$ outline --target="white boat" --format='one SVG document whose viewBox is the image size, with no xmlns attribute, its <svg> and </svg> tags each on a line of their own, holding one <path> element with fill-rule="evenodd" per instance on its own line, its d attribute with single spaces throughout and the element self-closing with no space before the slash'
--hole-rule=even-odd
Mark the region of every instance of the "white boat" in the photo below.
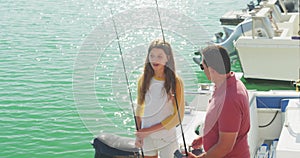
<svg viewBox="0 0 300 158">
<path fill-rule="evenodd" d="M 281 13 L 280 9 L 279 8 L 279 4 L 277 4 L 278 0 L 270 0 L 267 2 L 265 1 L 260 3 L 262 4 L 257 6 L 250 12 L 243 13 L 247 15 L 243 16 L 242 15 L 243 19 L 239 18 L 238 22 L 234 28 L 231 28 L 227 26 L 223 26 L 224 32 L 225 33 L 221 32 L 216 33 L 214 39 L 211 41 L 217 45 L 218 45 L 222 46 L 226 48 L 230 55 L 238 53 L 237 52 L 236 48 L 234 45 L 235 41 L 241 36 L 245 36 L 245 32 L 253 31 L 252 30 L 253 25 L 252 20 L 252 16 L 256 16 L 256 14 L 259 15 L 259 11 L 264 8 L 271 8 L 275 10 L 274 15 L 277 20 L 279 23 L 288 21 L 288 19 L 289 15 L 286 15 L 288 12 Z M 284 6 L 283 2 L 281 2 L 282 6 Z M 224 24 L 222 25 L 227 25 L 225 24 Z"/>
<path fill-rule="evenodd" d="M 240 23 L 251 16 L 253 14 L 257 13 L 260 9 L 264 7 L 264 3 L 268 0 L 261 1 L 263 0 L 257 0 L 257 2 L 255 5 L 253 1 L 250 1 L 249 5 L 248 3 L 246 8 L 239 10 L 231 10 L 225 13 L 225 14 L 221 16 L 220 21 L 222 25 L 236 25 Z M 299 10 L 299 1 L 297 0 L 283 0 L 285 1 L 279 0 L 269 0 L 275 2 L 278 7 L 280 7 L 280 10 L 285 13 L 288 12 L 298 12 Z"/>
<path fill-rule="evenodd" d="M 280 12 L 278 7 L 273 2 L 269 1 L 261 10 L 252 17 L 252 29 L 238 38 L 235 44 L 238 54 L 245 79 L 259 79 L 283 81 L 295 81 L 300 79 L 300 39 L 299 16 L 299 12 L 295 13 L 287 13 L 285 14 Z"/>
<path fill-rule="evenodd" d="M 275 158 L 300 157 L 300 92 L 278 90 L 264 91 L 248 90 L 249 95 L 251 127 L 248 136 L 249 147 L 250 147 L 251 158 Z M 212 96 L 213 89 L 211 84 L 205 84 L 196 92 L 186 92 L 186 95 L 194 95 L 194 99 L 186 107 L 185 115 L 182 124 L 186 144 L 188 149 L 191 149 L 190 146 L 193 140 L 197 135 L 195 131 L 199 126 L 202 126 L 205 118 L 206 110 L 206 106 L 210 97 Z M 95 138 L 92 143 L 95 149 L 95 158 L 122 156 L 129 157 L 129 155 L 138 157 L 142 157 L 138 149 L 134 148 L 134 138 L 121 137 L 116 135 L 103 133 L 99 135 L 99 137 Z M 178 128 L 178 141 L 181 143 L 179 148 L 183 149 L 184 144 L 182 139 L 180 126 Z"/>
</svg>

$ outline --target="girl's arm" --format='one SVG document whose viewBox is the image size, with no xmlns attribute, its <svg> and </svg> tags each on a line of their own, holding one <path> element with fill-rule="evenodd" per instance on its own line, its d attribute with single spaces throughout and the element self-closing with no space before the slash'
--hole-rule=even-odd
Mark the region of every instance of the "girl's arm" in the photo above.
<svg viewBox="0 0 300 158">
<path fill-rule="evenodd" d="M 182 122 L 184 115 L 184 106 L 185 108 L 184 99 L 184 86 L 183 82 L 180 77 L 177 76 L 176 79 L 176 97 L 180 114 L 181 120 Z M 173 103 L 174 111 L 172 115 L 171 115 L 161 122 L 162 126 L 167 129 L 170 129 L 176 126 L 180 123 L 179 120 L 177 109 L 176 100 L 175 102 L 175 97 L 173 97 Z"/>
</svg>

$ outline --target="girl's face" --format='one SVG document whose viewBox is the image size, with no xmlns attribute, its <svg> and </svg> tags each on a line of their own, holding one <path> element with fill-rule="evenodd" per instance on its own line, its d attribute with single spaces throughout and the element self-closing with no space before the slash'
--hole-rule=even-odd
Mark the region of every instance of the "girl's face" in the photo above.
<svg viewBox="0 0 300 158">
<path fill-rule="evenodd" d="M 149 56 L 149 61 L 151 65 L 154 70 L 154 71 L 163 70 L 164 70 L 164 66 L 165 66 L 168 60 L 168 58 L 166 54 L 164 53 L 163 49 L 158 48 L 154 48 L 150 51 Z"/>
</svg>

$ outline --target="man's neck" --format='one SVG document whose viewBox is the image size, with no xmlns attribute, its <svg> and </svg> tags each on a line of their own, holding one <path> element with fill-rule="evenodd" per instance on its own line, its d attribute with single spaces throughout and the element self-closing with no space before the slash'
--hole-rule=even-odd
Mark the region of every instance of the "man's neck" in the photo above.
<svg viewBox="0 0 300 158">
<path fill-rule="evenodd" d="M 216 88 L 221 87 L 224 83 L 225 81 L 226 83 L 227 79 L 231 77 L 231 73 L 226 73 L 228 74 L 221 74 L 217 76 L 215 82 L 214 81 Z"/>
</svg>

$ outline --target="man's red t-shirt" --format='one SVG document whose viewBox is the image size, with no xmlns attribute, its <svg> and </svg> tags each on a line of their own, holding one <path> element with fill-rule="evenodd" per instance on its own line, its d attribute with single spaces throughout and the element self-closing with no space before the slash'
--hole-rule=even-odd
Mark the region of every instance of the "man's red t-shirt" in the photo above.
<svg viewBox="0 0 300 158">
<path fill-rule="evenodd" d="M 219 136 L 219 132 L 238 132 L 238 135 L 232 151 L 228 153 L 225 157 L 228 158 L 250 158 L 250 154 L 248 142 L 247 138 L 247 134 L 250 128 L 250 124 L 249 103 L 248 94 L 244 85 L 241 81 L 235 78 L 235 74 L 232 72 L 230 77 L 227 78 L 227 82 L 220 87 L 216 88 L 210 101 L 207 111 L 204 128 L 204 133 L 203 140 L 204 150 L 207 151 L 218 142 Z"/>
</svg>

